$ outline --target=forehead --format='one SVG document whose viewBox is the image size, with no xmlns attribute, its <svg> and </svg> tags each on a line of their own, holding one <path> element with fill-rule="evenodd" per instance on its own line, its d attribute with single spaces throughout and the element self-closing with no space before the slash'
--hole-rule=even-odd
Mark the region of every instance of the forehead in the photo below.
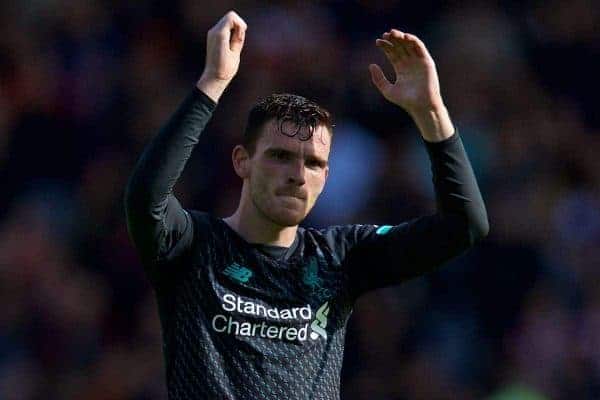
<svg viewBox="0 0 600 400">
<path fill-rule="evenodd" d="M 284 134 L 279 131 L 279 122 L 272 120 L 266 123 L 256 144 L 257 153 L 262 153 L 271 148 L 280 148 L 288 150 L 295 153 L 317 156 L 327 160 L 329 154 L 331 142 L 331 135 L 326 127 L 322 125 L 318 125 L 309 140 L 301 140 L 297 137 L 306 137 L 308 132 L 308 128 L 302 128 L 300 132 L 296 135 L 291 137 Z"/>
</svg>

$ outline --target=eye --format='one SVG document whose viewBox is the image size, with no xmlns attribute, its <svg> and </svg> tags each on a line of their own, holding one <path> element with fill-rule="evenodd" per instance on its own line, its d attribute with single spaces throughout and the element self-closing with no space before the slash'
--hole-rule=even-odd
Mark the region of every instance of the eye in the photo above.
<svg viewBox="0 0 600 400">
<path fill-rule="evenodd" d="M 277 160 L 282 161 L 289 160 L 290 156 L 289 153 L 282 151 L 275 151 L 272 153 L 272 157 Z"/>
<path fill-rule="evenodd" d="M 306 162 L 306 166 L 312 169 L 322 168 L 322 163 L 317 160 L 309 160 Z"/>
</svg>

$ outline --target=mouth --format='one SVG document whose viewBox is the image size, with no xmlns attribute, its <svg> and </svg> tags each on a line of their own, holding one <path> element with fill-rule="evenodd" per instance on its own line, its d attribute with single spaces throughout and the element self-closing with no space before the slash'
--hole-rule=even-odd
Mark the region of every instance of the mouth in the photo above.
<svg viewBox="0 0 600 400">
<path fill-rule="evenodd" d="M 281 194 L 278 196 L 283 197 L 292 198 L 303 201 L 306 201 L 306 196 L 298 194 Z"/>
</svg>

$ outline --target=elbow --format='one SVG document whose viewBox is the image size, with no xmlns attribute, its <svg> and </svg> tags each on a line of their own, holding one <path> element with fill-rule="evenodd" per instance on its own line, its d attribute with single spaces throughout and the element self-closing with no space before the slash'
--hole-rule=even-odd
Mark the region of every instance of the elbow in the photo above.
<svg viewBox="0 0 600 400">
<path fill-rule="evenodd" d="M 488 218 L 487 213 L 484 212 L 482 215 L 472 220 L 468 221 L 468 233 L 469 243 L 471 246 L 475 244 L 485 238 L 489 233 L 490 227 Z"/>
<path fill-rule="evenodd" d="M 135 204 L 136 204 L 134 193 L 132 192 L 131 187 L 127 184 L 123 197 L 123 202 L 125 214 L 126 221 L 128 225 L 132 217 L 133 213 L 136 208 Z"/>
<path fill-rule="evenodd" d="M 489 222 L 485 212 L 476 216 L 461 214 L 455 214 L 445 215 L 445 219 L 450 229 L 454 245 L 458 248 L 465 250 L 473 246 L 486 237 L 489 233 Z"/>
<path fill-rule="evenodd" d="M 131 182 L 129 182 L 126 186 L 124 191 L 123 200 L 124 207 L 126 212 L 133 208 L 133 204 L 135 203 L 135 192 L 132 188 Z"/>
<path fill-rule="evenodd" d="M 124 207 L 126 214 L 130 214 L 134 210 L 138 209 L 142 206 L 144 197 L 146 197 L 142 189 L 143 186 L 135 179 L 135 176 L 132 176 L 129 180 L 125 188 L 123 197 L 123 201 Z"/>
<path fill-rule="evenodd" d="M 165 216 L 168 199 L 166 198 L 159 200 L 155 199 L 151 190 L 147 189 L 152 186 L 141 179 L 137 179 L 134 175 L 125 188 L 123 199 L 125 213 L 128 223 L 132 220 L 145 220 L 158 221 L 163 220 Z"/>
</svg>

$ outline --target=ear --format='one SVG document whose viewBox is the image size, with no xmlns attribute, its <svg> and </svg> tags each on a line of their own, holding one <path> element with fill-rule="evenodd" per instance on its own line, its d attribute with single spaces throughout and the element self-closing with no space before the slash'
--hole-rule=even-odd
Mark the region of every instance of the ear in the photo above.
<svg viewBox="0 0 600 400">
<path fill-rule="evenodd" d="M 250 158 L 249 154 L 245 148 L 241 145 L 236 145 L 232 152 L 232 161 L 234 169 L 236 173 L 240 178 L 244 179 L 250 176 Z"/>
<path fill-rule="evenodd" d="M 327 183 L 329 172 L 329 165 L 327 165 L 324 170 L 324 180 L 323 185 L 321 189 L 322 192 L 324 190 Z"/>
</svg>

